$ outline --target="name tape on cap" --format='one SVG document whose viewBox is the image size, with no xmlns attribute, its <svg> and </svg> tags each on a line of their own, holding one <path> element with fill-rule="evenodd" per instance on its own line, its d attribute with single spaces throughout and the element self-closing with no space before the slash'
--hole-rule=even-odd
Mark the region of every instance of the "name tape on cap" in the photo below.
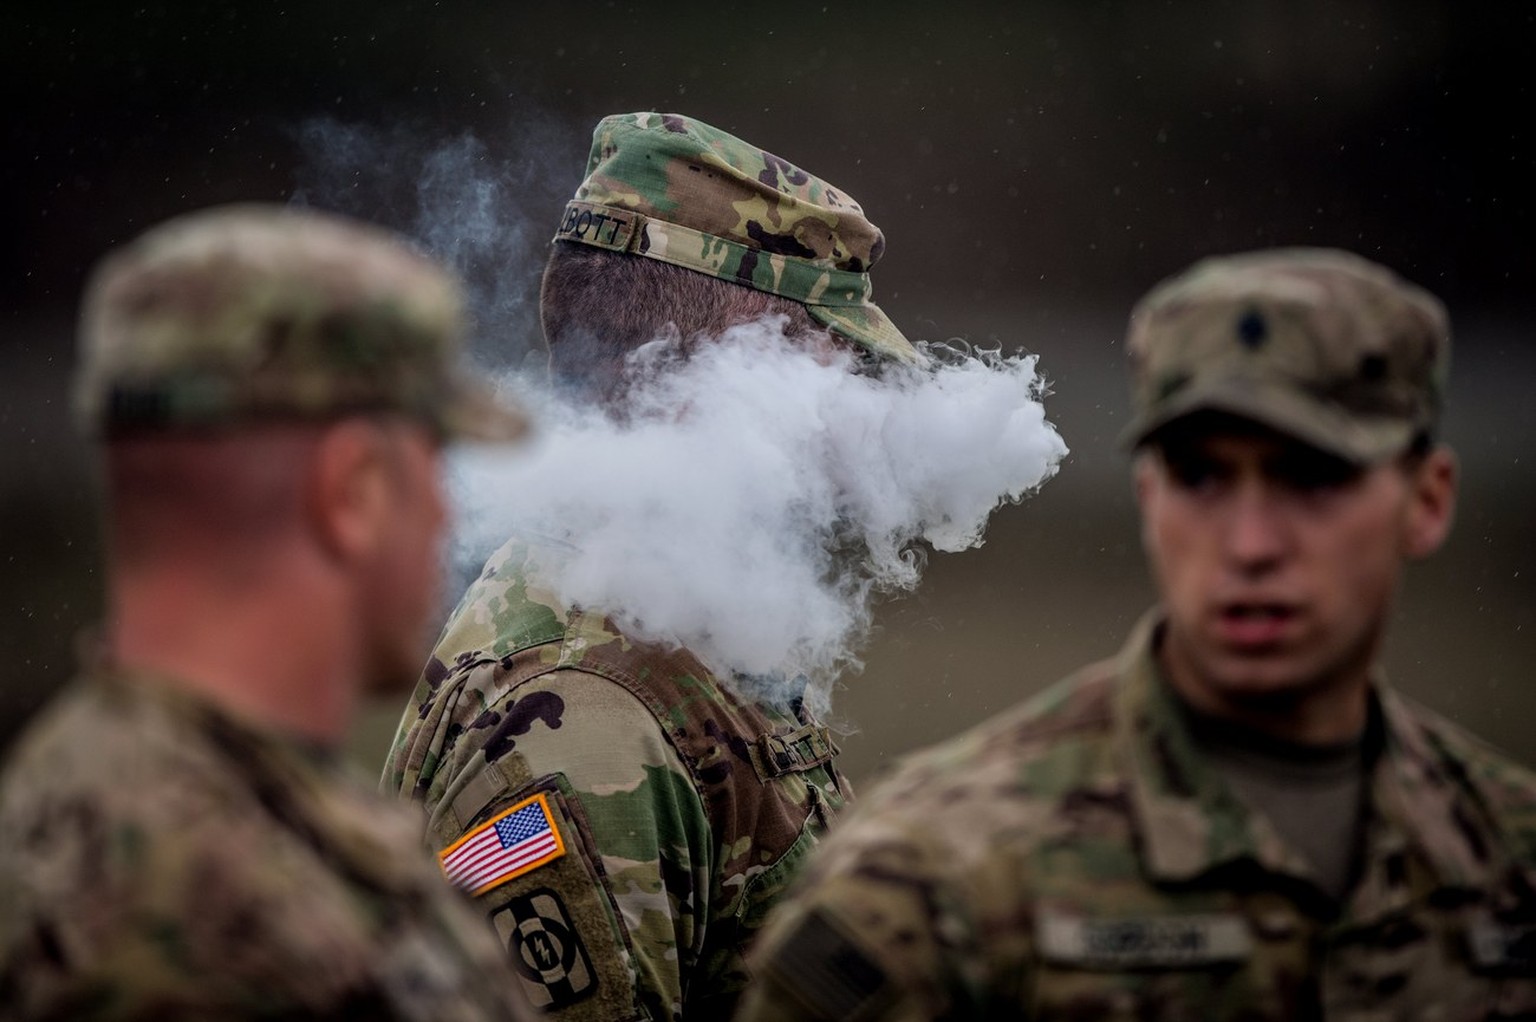
<svg viewBox="0 0 1536 1022">
<path fill-rule="evenodd" d="M 616 251 L 626 251 L 631 247 L 643 218 L 639 214 L 612 207 L 577 201 L 567 203 L 565 212 L 555 236 L 555 240 L 568 240 Z"/>
</svg>

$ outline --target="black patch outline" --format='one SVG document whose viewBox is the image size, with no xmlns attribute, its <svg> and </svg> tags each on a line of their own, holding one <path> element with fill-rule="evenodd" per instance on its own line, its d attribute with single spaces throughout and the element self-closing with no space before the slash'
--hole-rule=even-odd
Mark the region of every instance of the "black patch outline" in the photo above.
<svg viewBox="0 0 1536 1022">
<path fill-rule="evenodd" d="M 508 951 L 515 972 L 524 984 L 544 991 L 550 1001 L 540 1009 L 550 1011 L 565 1008 L 591 996 L 599 989 L 598 977 L 586 948 L 559 893 L 550 887 L 541 887 L 512 898 L 492 913 L 492 918 L 505 912 L 511 914 L 513 925 Z M 550 899 L 559 915 L 556 919 L 538 910 L 533 900 L 541 897 Z M 578 965 L 587 977 L 587 985 L 577 988 L 567 980 Z M 543 937 L 536 947 L 523 933 L 523 925 L 534 922 L 539 927 L 529 933 Z M 550 958 L 550 965 L 542 965 L 536 960 L 541 957 Z M 552 978 L 548 974 L 557 968 L 562 975 Z M 558 961 L 551 958 L 558 952 Z"/>
</svg>

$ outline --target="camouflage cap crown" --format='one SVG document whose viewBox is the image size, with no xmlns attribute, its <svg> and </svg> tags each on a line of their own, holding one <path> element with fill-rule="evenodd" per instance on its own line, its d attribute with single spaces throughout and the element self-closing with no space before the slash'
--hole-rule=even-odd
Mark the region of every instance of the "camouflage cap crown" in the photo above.
<svg viewBox="0 0 1536 1022">
<path fill-rule="evenodd" d="M 566 209 L 555 238 L 659 260 L 801 302 L 819 323 L 881 355 L 907 362 L 918 361 L 917 351 L 873 301 L 868 271 L 884 250 L 884 238 L 850 196 L 782 159 L 702 122 L 681 115 L 646 112 L 605 116 L 595 128 L 586 177 Z"/>
<path fill-rule="evenodd" d="M 1438 423 L 1449 357 L 1450 331 L 1444 307 L 1434 296 L 1379 265 L 1343 250 L 1283 248 L 1206 259 L 1152 289 L 1132 311 L 1127 341 L 1133 376 L 1133 420 L 1121 440 L 1137 446 L 1166 424 L 1199 410 L 1216 410 L 1250 419 L 1362 465 L 1400 454 L 1419 433 L 1433 433 Z"/>
<path fill-rule="evenodd" d="M 462 330 L 462 303 L 458 287 L 447 273 L 386 230 L 331 214 L 274 205 L 240 204 L 194 212 L 160 224 L 102 261 L 87 286 L 80 332 L 80 361 L 73 386 L 77 416 L 88 433 L 175 427 L 215 427 L 264 418 L 309 418 L 372 410 L 399 410 L 419 418 L 447 436 L 485 440 L 510 440 L 524 432 L 525 418 L 455 366 Z"/>
</svg>

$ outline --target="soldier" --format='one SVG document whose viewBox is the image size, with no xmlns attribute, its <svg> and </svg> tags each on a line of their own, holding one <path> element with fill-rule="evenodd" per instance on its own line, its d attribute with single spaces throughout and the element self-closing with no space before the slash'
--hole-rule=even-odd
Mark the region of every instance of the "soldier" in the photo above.
<svg viewBox="0 0 1536 1022">
<path fill-rule="evenodd" d="M 564 1019 L 717 1019 L 727 1017 L 745 980 L 740 951 L 848 796 L 847 783 L 835 769 L 833 737 L 799 702 L 784 709 L 747 699 L 686 649 L 666 649 L 632 640 L 600 613 L 562 605 L 539 576 L 539 545 L 517 536 L 493 556 L 449 620 L 403 720 L 384 778 L 384 789 L 424 802 L 431 816 L 427 838 L 451 878 L 479 899 L 537 1004 Z M 541 314 L 554 379 L 572 391 L 618 407 L 626 355 L 661 335 L 697 340 L 772 314 L 786 317 L 794 344 L 855 346 L 872 369 L 883 361 L 917 361 L 914 349 L 870 299 L 869 268 L 881 254 L 884 239 L 849 196 L 787 162 L 694 119 L 641 112 L 607 117 L 595 129 L 586 178 L 562 214 L 542 283 Z M 494 830 L 526 814 L 556 835 L 537 856 L 500 855 Z"/>
<path fill-rule="evenodd" d="M 1440 302 L 1381 267 L 1341 251 L 1286 248 L 1207 260 L 1149 292 L 1130 317 L 1135 417 L 1128 431 L 1146 549 L 1161 599 L 1120 652 L 968 734 L 909 758 L 827 844 L 770 921 L 752 962 L 757 979 L 737 1018 L 748 1020 L 997 1018 L 1310 1019 L 1530 1017 L 1536 1004 L 1536 777 L 1387 687 L 1375 664 L 1403 563 L 1432 554 L 1450 529 L 1456 484 L 1454 457 L 1435 439 L 1448 353 L 1448 324 Z"/>
<path fill-rule="evenodd" d="M 260 1018 L 507 1019 L 531 1014 L 493 939 L 419 848 L 419 822 L 345 769 L 338 747 L 364 692 L 398 691 L 414 680 L 434 599 L 444 507 L 437 467 L 446 437 L 507 441 L 523 431 L 523 419 L 452 369 L 460 326 L 458 288 L 442 271 L 381 230 L 318 213 L 244 205 L 204 210 L 162 224 L 102 262 L 85 297 L 75 395 L 81 420 L 103 451 L 109 611 L 90 663 L 17 742 L 0 791 L 0 1016 L 23 1019 Z"/>
</svg>

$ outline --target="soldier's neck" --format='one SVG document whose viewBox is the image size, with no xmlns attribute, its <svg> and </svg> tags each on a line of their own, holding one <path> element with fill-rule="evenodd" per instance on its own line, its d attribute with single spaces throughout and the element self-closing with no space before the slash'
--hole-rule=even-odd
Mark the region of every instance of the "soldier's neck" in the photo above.
<svg viewBox="0 0 1536 1022">
<path fill-rule="evenodd" d="M 1369 661 L 1318 684 L 1248 691 L 1236 687 L 1208 682 L 1164 630 L 1156 640 L 1155 653 L 1162 675 L 1177 695 L 1192 709 L 1207 717 L 1228 721 L 1279 740 L 1305 745 L 1326 745 L 1356 740 L 1367 724 L 1371 678 Z"/>
<path fill-rule="evenodd" d="M 201 698 L 256 729 L 280 733 L 327 746 L 343 741 L 361 689 L 359 666 L 348 653 L 355 648 L 350 623 L 336 601 L 299 579 L 281 580 L 268 572 L 233 585 L 184 568 L 153 567 L 114 574 L 109 590 L 104 650 L 112 663 L 153 674 L 167 684 Z"/>
</svg>

